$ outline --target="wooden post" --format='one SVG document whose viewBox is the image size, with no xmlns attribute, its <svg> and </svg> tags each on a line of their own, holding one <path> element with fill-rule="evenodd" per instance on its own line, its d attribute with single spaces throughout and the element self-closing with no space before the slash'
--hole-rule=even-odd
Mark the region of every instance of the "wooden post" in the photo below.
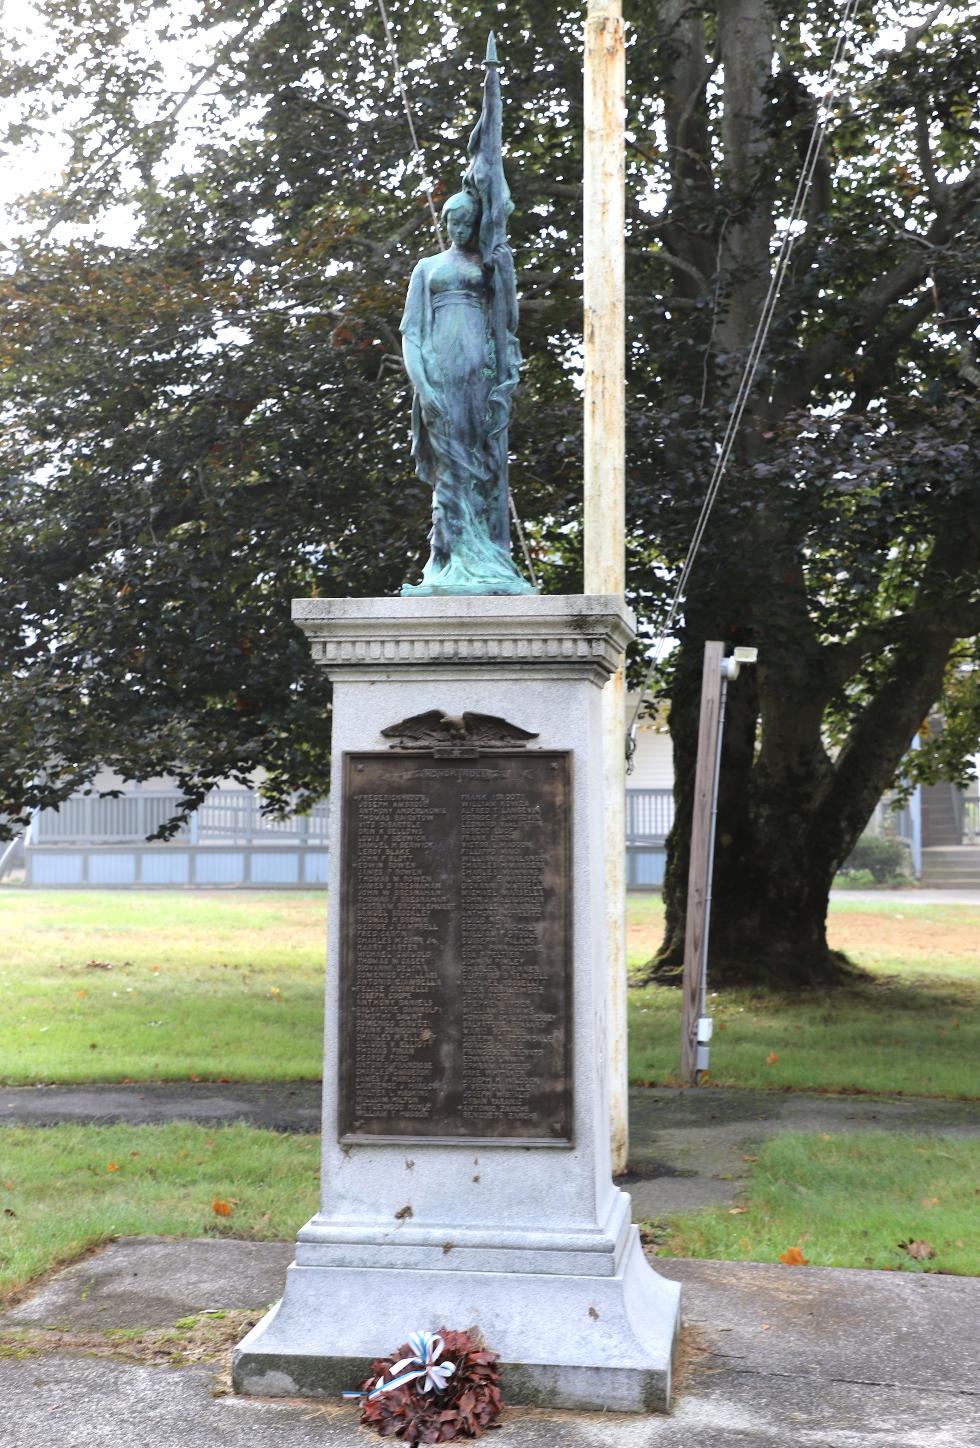
<svg viewBox="0 0 980 1448">
<path fill-rule="evenodd" d="M 624 314 L 625 138 L 625 42 L 621 0 L 589 0 L 585 29 L 583 223 L 584 313 L 584 592 L 622 596 L 625 591 L 625 343 Z M 609 1023 L 610 1122 L 613 1172 L 625 1170 L 628 1154 L 625 919 L 625 685 L 623 664 L 601 692 L 604 740 L 606 941 L 609 981 Z"/>
<path fill-rule="evenodd" d="M 706 642 L 704 654 L 693 815 L 691 833 L 683 975 L 683 1011 L 681 1033 L 681 1078 L 693 1086 L 697 1080 L 697 1032 L 700 1013 L 702 964 L 707 946 L 706 931 L 712 833 L 711 824 L 712 802 L 715 785 L 724 646 L 723 642 Z"/>
</svg>

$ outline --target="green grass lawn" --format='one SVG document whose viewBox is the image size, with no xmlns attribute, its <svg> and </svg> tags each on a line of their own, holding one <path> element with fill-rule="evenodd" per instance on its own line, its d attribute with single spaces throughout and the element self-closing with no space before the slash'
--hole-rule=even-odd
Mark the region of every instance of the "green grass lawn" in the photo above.
<svg viewBox="0 0 980 1448">
<path fill-rule="evenodd" d="M 760 1149 L 740 1205 L 671 1218 L 664 1224 L 653 1224 L 651 1234 L 660 1255 L 715 1259 L 776 1262 L 793 1247 L 812 1265 L 980 1275 L 980 1236 L 977 1232 L 977 1194 L 980 1189 L 980 1141 L 878 1133 L 819 1135 L 791 1132 L 772 1137 Z"/>
<path fill-rule="evenodd" d="M 176 1124 L 161 1126 L 105 1126 L 0 1127 L 0 1303 L 48 1272 L 118 1235 L 222 1236 L 289 1240 L 317 1208 L 319 1138 L 283 1135 L 244 1126 L 216 1128 Z M 813 1264 L 980 1275 L 980 1240 L 976 1232 L 976 1193 L 980 1184 L 980 1141 L 864 1133 L 835 1136 L 786 1133 L 762 1145 L 740 1205 L 649 1224 L 649 1235 L 663 1255 L 774 1262 L 794 1246 Z M 923 1242 L 935 1256 L 914 1257 L 901 1243 Z"/>
<path fill-rule="evenodd" d="M 325 893 L 43 892 L 0 889 L 0 1082 L 14 1083 L 189 1079 L 315 1079 L 321 1071 Z M 877 978 L 854 989 L 806 998 L 723 991 L 710 1000 L 716 1024 L 710 1076 L 719 1085 L 980 1096 L 980 908 L 897 904 L 885 894 L 876 902 L 834 901 L 830 937 Z M 631 1079 L 667 1084 L 676 1079 L 680 1004 L 677 991 L 643 987 L 630 993 Z M 634 968 L 649 958 L 659 941 L 663 915 L 659 896 L 632 896 L 629 905 L 629 957 Z"/>
<path fill-rule="evenodd" d="M 267 1240 L 291 1239 L 318 1204 L 319 1137 L 282 1135 L 239 1125 L 213 1129 L 187 1124 L 157 1126 L 55 1126 L 39 1128 L 0 1127 L 0 1302 L 21 1290 L 25 1283 L 82 1254 L 86 1249 L 120 1235 L 158 1234 L 170 1236 L 224 1235 Z"/>
<path fill-rule="evenodd" d="M 0 1080 L 10 1083 L 102 1081 L 191 1078 L 280 1079 L 317 1078 L 321 1071 L 326 902 L 325 893 L 51 892 L 0 890 Z"/>
<path fill-rule="evenodd" d="M 710 992 L 709 1009 L 715 1023 L 708 1076 L 713 1085 L 765 1088 L 855 1091 L 980 1098 L 980 907 L 897 903 L 884 896 L 873 903 L 834 900 L 831 909 L 829 938 L 874 976 L 869 982 L 823 994 L 789 996 L 743 990 Z M 630 991 L 630 1078 L 634 1083 L 667 1084 L 678 1082 L 680 1001 L 677 990 L 645 986 Z M 660 939 L 663 909 L 659 897 L 633 897 L 630 902 L 628 959 L 634 972 L 648 960 Z"/>
</svg>

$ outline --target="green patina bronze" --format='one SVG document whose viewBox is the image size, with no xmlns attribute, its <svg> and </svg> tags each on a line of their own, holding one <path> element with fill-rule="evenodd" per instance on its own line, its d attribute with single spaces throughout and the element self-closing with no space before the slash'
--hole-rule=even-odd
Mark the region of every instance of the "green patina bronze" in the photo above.
<svg viewBox="0 0 980 1448">
<path fill-rule="evenodd" d="M 404 585 L 402 594 L 522 594 L 536 591 L 516 571 L 510 552 L 508 465 L 508 427 L 520 362 L 515 269 L 505 230 L 513 207 L 502 164 L 501 103 L 496 46 L 492 33 L 488 41 L 482 114 L 470 138 L 462 191 L 448 200 L 442 211 L 452 245 L 445 251 L 422 259 L 413 270 L 401 326 L 405 364 L 415 390 L 412 417 L 413 451 L 417 474 L 433 489 L 431 551 L 420 585 Z"/>
</svg>

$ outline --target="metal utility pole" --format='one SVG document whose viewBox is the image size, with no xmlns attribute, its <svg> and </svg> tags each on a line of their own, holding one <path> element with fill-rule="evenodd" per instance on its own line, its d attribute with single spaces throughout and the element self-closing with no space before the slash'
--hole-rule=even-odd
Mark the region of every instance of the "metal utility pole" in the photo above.
<svg viewBox="0 0 980 1448">
<path fill-rule="evenodd" d="M 624 312 L 625 142 L 625 42 L 621 0 L 589 0 L 585 31 L 583 238 L 584 280 L 584 592 L 623 595 L 625 591 L 625 334 Z M 625 1169 L 628 1155 L 625 916 L 625 684 L 623 664 L 602 691 L 605 803 L 605 840 L 606 935 L 609 976 L 609 1046 L 612 1160 L 614 1173 Z"/>
</svg>

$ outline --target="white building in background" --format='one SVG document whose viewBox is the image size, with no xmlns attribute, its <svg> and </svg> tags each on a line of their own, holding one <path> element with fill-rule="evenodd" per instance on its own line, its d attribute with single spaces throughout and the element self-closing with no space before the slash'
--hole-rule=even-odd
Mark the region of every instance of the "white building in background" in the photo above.
<svg viewBox="0 0 980 1448">
<path fill-rule="evenodd" d="M 931 887 L 980 888 L 980 754 L 975 758 L 975 776 L 965 791 L 948 782 L 916 787 L 908 803 L 899 810 L 892 808 L 892 795 L 884 796 L 869 824 L 867 832 L 899 839 L 907 848 L 913 877 Z M 627 824 L 628 886 L 633 889 L 656 888 L 663 884 L 666 836 L 673 819 L 673 790 L 674 776 L 672 748 L 665 717 L 640 719 L 636 731 L 632 773 L 627 777 Z M 636 706 L 636 696 L 630 696 L 629 718 Z"/>
<path fill-rule="evenodd" d="M 97 794 L 74 796 L 58 810 L 38 811 L 26 836 L 0 848 L 0 879 L 21 880 L 28 886 L 63 888 L 192 887 L 207 888 L 295 888 L 323 886 L 327 876 L 327 801 L 320 802 L 309 814 L 274 821 L 262 815 L 259 792 L 224 780 L 172 840 L 148 843 L 146 837 L 174 813 L 180 796 L 172 779 L 162 778 L 137 784 L 103 771 L 94 780 L 95 790 L 123 790 L 121 797 L 100 799 Z M 914 875 L 927 885 L 980 887 L 980 802 L 976 780 L 965 793 L 948 784 L 919 788 L 901 811 L 892 810 L 889 798 L 882 800 L 868 829 L 897 838 L 908 846 Z M 667 838 L 674 815 L 672 745 L 664 717 L 640 717 L 636 730 L 632 772 L 627 775 L 627 886 L 633 890 L 659 889 L 663 884 Z M 630 697 L 629 718 L 637 698 Z"/>
<path fill-rule="evenodd" d="M 176 813 L 181 795 L 172 778 L 162 778 L 136 783 L 102 770 L 93 781 L 94 791 L 121 790 L 117 798 L 80 793 L 56 809 L 37 811 L 24 838 L 0 853 L 0 877 L 22 865 L 25 885 L 46 888 L 199 887 L 307 888 L 325 885 L 327 875 L 327 801 L 322 801 L 308 813 L 275 820 L 262 814 L 259 789 L 246 789 L 232 781 L 222 781 L 170 840 L 149 842 L 146 838 Z"/>
<path fill-rule="evenodd" d="M 665 843 L 674 815 L 673 788 L 674 778 L 672 744 L 663 714 L 654 717 L 640 715 L 635 730 L 631 772 L 627 776 L 627 888 L 632 889 L 654 889 L 662 886 L 666 859 Z M 632 718 L 637 702 L 637 695 L 629 695 L 627 703 L 627 717 Z"/>
</svg>

